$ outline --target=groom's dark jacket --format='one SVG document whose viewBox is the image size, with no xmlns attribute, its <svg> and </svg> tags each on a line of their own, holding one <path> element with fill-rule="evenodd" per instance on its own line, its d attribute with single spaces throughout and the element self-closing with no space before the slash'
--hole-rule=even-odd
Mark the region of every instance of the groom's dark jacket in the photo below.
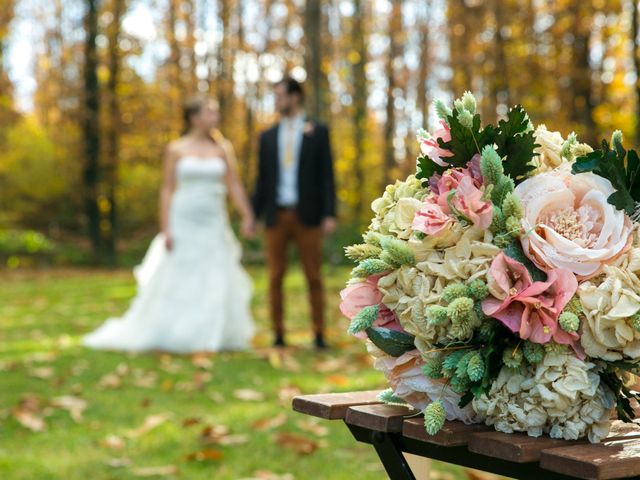
<svg viewBox="0 0 640 480">
<path fill-rule="evenodd" d="M 298 203 L 296 208 L 300 222 L 307 226 L 318 226 L 324 217 L 335 217 L 335 191 L 333 165 L 328 128 L 323 124 L 308 121 L 307 125 L 313 128 L 306 128 L 301 142 L 298 173 Z M 267 227 L 274 226 L 277 221 L 277 192 L 280 166 L 279 157 L 278 124 L 261 134 L 259 142 L 258 174 L 253 199 L 253 207 L 257 218 L 264 217 Z"/>
</svg>

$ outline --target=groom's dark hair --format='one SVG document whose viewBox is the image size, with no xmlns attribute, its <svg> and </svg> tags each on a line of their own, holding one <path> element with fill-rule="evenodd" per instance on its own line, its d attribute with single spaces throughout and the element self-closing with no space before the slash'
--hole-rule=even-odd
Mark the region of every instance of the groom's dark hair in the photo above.
<svg viewBox="0 0 640 480">
<path fill-rule="evenodd" d="M 285 76 L 284 78 L 274 84 L 277 85 L 285 85 L 287 93 L 288 95 L 296 94 L 300 96 L 300 100 L 304 100 L 305 96 L 304 88 L 302 83 L 289 76 Z"/>
</svg>

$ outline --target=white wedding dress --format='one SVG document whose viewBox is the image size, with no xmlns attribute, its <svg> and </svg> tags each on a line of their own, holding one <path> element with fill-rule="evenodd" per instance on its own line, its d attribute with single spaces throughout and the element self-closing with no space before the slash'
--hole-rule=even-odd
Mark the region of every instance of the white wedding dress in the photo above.
<svg viewBox="0 0 640 480">
<path fill-rule="evenodd" d="M 202 351 L 240 350 L 248 347 L 254 332 L 254 326 L 250 311 L 252 288 L 250 279 L 240 264 L 241 248 L 230 227 L 226 206 L 225 161 L 216 157 L 204 159 L 188 156 L 180 159 L 176 167 L 177 186 L 172 198 L 169 215 L 169 226 L 173 239 L 173 249 L 167 252 L 163 235 L 154 238 L 141 264 L 134 271 L 138 286 L 137 294 L 123 317 L 109 319 L 95 331 L 84 337 L 83 344 L 96 349 L 133 351 L 157 350 L 183 353 Z"/>
</svg>

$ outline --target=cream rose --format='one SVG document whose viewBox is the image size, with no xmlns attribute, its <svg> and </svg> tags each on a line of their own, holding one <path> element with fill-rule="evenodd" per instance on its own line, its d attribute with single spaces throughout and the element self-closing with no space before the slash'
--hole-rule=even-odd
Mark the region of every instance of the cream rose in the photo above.
<svg viewBox="0 0 640 480">
<path fill-rule="evenodd" d="M 561 165 L 565 160 L 562 156 L 563 145 L 565 141 L 560 133 L 556 131 L 549 131 L 545 125 L 541 124 L 536 129 L 534 133 L 535 142 L 539 145 L 534 151 L 537 156 L 536 163 L 538 166 L 537 172 L 540 173 L 551 170 Z"/>
<path fill-rule="evenodd" d="M 515 192 L 526 208 L 522 224 L 524 231 L 521 241 L 525 254 L 540 268 L 547 271 L 558 268 L 567 268 L 580 279 L 589 278 L 599 273 L 604 265 L 612 262 L 629 248 L 632 229 L 632 223 L 626 214 L 607 202 L 607 198 L 615 191 L 610 181 L 593 173 L 571 174 L 568 163 L 551 172 L 539 174 L 526 180 L 516 187 Z"/>
</svg>

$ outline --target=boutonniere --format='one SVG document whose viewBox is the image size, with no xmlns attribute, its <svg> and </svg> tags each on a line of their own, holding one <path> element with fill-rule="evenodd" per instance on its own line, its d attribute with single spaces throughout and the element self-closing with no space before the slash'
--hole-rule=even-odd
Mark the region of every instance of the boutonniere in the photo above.
<svg viewBox="0 0 640 480">
<path fill-rule="evenodd" d="M 315 129 L 315 125 L 313 122 L 309 121 L 307 121 L 304 125 L 303 131 L 304 135 L 310 136 L 313 135 Z"/>
</svg>

